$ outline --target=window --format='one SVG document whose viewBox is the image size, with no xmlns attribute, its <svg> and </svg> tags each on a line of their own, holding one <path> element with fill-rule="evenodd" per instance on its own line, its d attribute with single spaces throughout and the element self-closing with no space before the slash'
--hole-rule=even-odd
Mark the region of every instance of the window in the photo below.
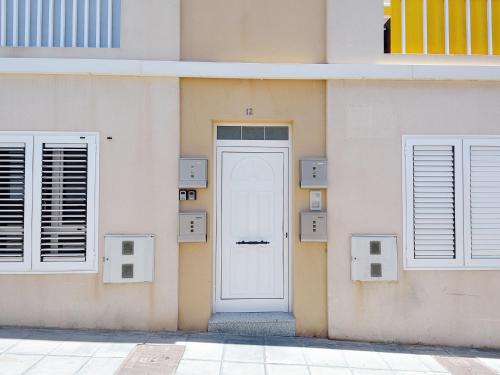
<svg viewBox="0 0 500 375">
<path fill-rule="evenodd" d="M 217 139 L 220 140 L 289 140 L 288 127 L 284 126 L 217 126 Z"/>
<path fill-rule="evenodd" d="M 413 268 L 500 268 L 500 137 L 477 138 L 467 137 L 406 137 L 404 141 L 405 161 L 406 218 L 405 222 L 406 248 L 406 267 Z"/>
<path fill-rule="evenodd" d="M 0 0 L 0 47 L 66 47 L 115 48 L 120 47 L 121 0 Z"/>
<path fill-rule="evenodd" d="M 97 258 L 96 239 L 96 231 L 97 135 L 10 135 L 0 134 L 0 272 L 10 272 L 95 271 Z"/>
</svg>

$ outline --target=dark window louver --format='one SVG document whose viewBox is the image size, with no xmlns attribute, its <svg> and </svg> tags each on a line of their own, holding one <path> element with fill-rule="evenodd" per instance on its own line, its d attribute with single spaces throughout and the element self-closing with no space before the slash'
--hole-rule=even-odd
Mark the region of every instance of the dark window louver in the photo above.
<svg viewBox="0 0 500 375">
<path fill-rule="evenodd" d="M 24 258 L 24 205 L 25 183 L 25 147 L 21 146 L 17 147 L 0 147 L 0 262 L 23 262 Z"/>
<path fill-rule="evenodd" d="M 41 262 L 86 262 L 87 234 L 88 166 L 88 149 L 87 144 L 49 144 L 43 143 L 41 215 Z"/>
</svg>

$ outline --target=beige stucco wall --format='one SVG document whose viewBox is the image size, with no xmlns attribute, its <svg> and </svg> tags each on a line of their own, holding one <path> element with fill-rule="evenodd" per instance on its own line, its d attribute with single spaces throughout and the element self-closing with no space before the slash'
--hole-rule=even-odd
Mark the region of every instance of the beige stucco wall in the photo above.
<svg viewBox="0 0 500 375">
<path fill-rule="evenodd" d="M 328 192 L 330 241 L 328 248 L 329 336 L 334 338 L 451 344 L 500 347 L 500 300 L 498 296 L 500 285 L 500 271 L 404 271 L 402 267 L 403 214 L 402 207 L 402 134 L 500 134 L 498 97 L 500 97 L 500 85 L 489 83 L 338 81 L 328 83 L 328 98 L 327 151 L 329 162 L 329 187 Z M 352 233 L 383 234 L 398 234 L 399 281 L 388 283 L 354 283 L 350 281 L 350 237 Z"/>
<path fill-rule="evenodd" d="M 210 0 L 182 0 L 181 7 L 181 55 L 183 60 L 206 61 L 271 62 L 322 63 L 326 58 L 325 37 L 326 13 L 326 0 Z"/>
<path fill-rule="evenodd" d="M 365 62 L 372 62 L 379 60 L 383 57 L 383 32 L 384 16 L 383 6 L 384 0 L 325 0 L 327 3 L 327 25 L 326 29 L 327 59 L 328 63 Z"/>
<path fill-rule="evenodd" d="M 100 138 L 99 270 L 98 274 L 32 275 L 0 275 L 0 324 L 7 325 L 102 328 L 155 329 L 177 330 L 178 262 L 178 249 L 176 241 L 177 183 L 177 162 L 179 154 L 179 120 L 178 79 L 107 78 L 103 77 L 1 76 L 0 81 L 0 131 L 99 131 Z M 155 235 L 155 279 L 153 283 L 141 284 L 102 284 L 102 262 L 104 234 L 138 234 L 151 233 Z"/>
<path fill-rule="evenodd" d="M 121 41 L 120 48 L 45 48 L 0 48 L 0 57 L 47 57 L 70 58 L 93 58 L 112 59 L 179 60 L 180 54 L 180 0 L 122 0 L 121 17 Z"/>
<path fill-rule="evenodd" d="M 203 156 L 209 159 L 209 178 L 208 189 L 198 189 L 198 201 L 181 202 L 182 211 L 206 210 L 208 214 L 208 242 L 204 244 L 182 244 L 180 248 L 179 277 L 179 329 L 206 329 L 212 311 L 213 291 L 213 242 L 214 204 L 213 197 L 215 186 L 213 175 L 215 164 L 213 158 L 214 146 L 213 139 L 214 123 L 219 121 L 268 123 L 275 122 L 292 124 L 292 182 L 292 195 L 293 205 L 290 210 L 293 225 L 292 232 L 292 309 L 297 320 L 297 335 L 326 336 L 327 328 L 326 283 L 326 244 L 304 244 L 299 242 L 299 211 L 309 207 L 309 191 L 299 189 L 299 160 L 304 157 L 325 156 L 325 83 L 317 81 L 273 81 L 181 79 L 181 156 Z M 254 117 L 245 117 L 245 110 L 250 107 L 254 109 Z"/>
</svg>

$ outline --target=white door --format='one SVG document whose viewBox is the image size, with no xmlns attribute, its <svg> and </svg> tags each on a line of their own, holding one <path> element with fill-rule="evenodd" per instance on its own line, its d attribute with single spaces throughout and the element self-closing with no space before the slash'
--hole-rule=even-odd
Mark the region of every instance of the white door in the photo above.
<svg viewBox="0 0 500 375">
<path fill-rule="evenodd" d="M 221 147 L 218 150 L 218 215 L 216 307 L 216 311 L 242 311 L 247 312 L 270 311 L 288 311 L 288 269 L 287 234 L 288 177 L 287 173 L 288 151 L 283 149 L 240 149 Z"/>
</svg>

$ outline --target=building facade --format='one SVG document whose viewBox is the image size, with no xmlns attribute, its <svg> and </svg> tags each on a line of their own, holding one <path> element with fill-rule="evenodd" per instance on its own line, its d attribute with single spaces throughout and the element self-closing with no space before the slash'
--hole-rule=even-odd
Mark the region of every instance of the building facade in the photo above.
<svg viewBox="0 0 500 375">
<path fill-rule="evenodd" d="M 209 2 L 198 0 L 0 0 L 0 149 L 2 153 L 0 215 L 0 292 L 7 303 L 0 304 L 0 324 L 52 327 L 165 330 L 207 330 L 214 313 L 280 312 L 292 314 L 297 335 L 344 339 L 499 347 L 500 235 L 500 128 L 499 124 L 500 72 L 498 55 L 500 15 L 497 1 L 445 1 L 446 8 L 430 0 L 363 1 L 359 0 L 218 0 Z"/>
</svg>

